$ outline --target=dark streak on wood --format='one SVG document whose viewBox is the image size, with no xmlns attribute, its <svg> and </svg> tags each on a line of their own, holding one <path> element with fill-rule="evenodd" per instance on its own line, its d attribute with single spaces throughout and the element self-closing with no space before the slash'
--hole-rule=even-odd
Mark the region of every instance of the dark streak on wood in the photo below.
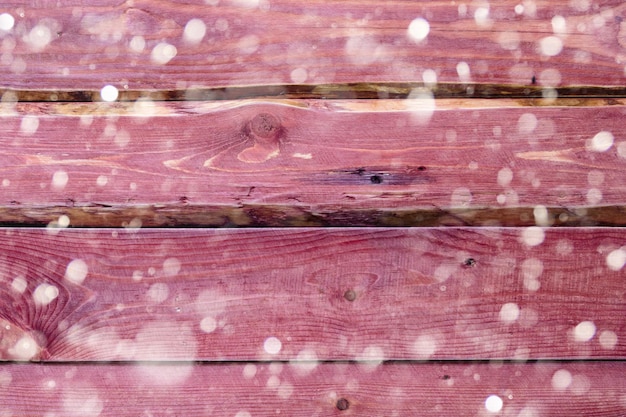
<svg viewBox="0 0 626 417">
<path fill-rule="evenodd" d="M 321 211 L 299 204 L 295 198 L 293 205 L 256 205 L 240 204 L 229 206 L 195 205 L 181 199 L 181 205 L 143 205 L 139 207 L 128 205 L 93 204 L 82 206 L 25 206 L 16 201 L 10 206 L 0 207 L 0 227 L 18 226 L 25 227 L 55 227 L 60 216 L 68 216 L 71 220 L 69 227 L 131 227 L 136 224 L 144 228 L 167 227 L 348 227 L 355 226 L 416 227 L 455 226 L 497 226 L 508 227 L 537 225 L 533 207 L 479 207 L 470 209 L 448 208 L 432 208 L 368 210 L 326 207 Z M 626 226 L 626 206 L 546 207 L 551 227 L 598 226 Z"/>
<path fill-rule="evenodd" d="M 213 101 L 255 99 L 323 99 L 327 100 L 346 99 L 406 99 L 415 90 L 429 91 L 436 99 L 462 98 L 491 99 L 520 99 L 531 105 L 533 100 L 542 99 L 547 91 L 563 102 L 567 99 L 588 102 L 594 99 L 608 99 L 602 105 L 611 105 L 610 99 L 626 99 L 626 88 L 619 86 L 568 86 L 547 89 L 536 85 L 482 84 L 470 84 L 440 83 L 435 87 L 428 87 L 421 83 L 349 83 L 343 84 L 297 85 L 292 84 L 280 85 L 265 85 L 238 87 L 204 88 L 194 88 L 182 90 L 120 90 L 117 102 L 133 102 L 139 100 L 166 101 Z M 22 90 L 0 89 L 0 94 L 5 102 L 101 102 L 100 91 L 96 90 L 73 91 L 69 90 Z"/>
</svg>

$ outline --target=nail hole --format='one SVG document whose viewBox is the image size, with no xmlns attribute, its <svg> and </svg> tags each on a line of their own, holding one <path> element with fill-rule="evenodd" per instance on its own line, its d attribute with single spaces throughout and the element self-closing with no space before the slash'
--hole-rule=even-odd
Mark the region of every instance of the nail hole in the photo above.
<svg viewBox="0 0 626 417">
<path fill-rule="evenodd" d="M 342 411 L 346 410 L 348 409 L 350 404 L 349 404 L 348 400 L 344 398 L 340 398 L 338 401 L 337 399 L 336 408 Z"/>
<path fill-rule="evenodd" d="M 419 166 L 417 169 L 420 171 L 425 171 L 426 169 L 426 167 L 424 166 Z"/>
<path fill-rule="evenodd" d="M 383 181 L 382 177 L 379 175 L 374 175 L 370 177 L 371 182 L 374 184 L 381 184 Z"/>
<path fill-rule="evenodd" d="M 445 380 L 449 380 L 451 378 L 450 375 L 443 375 L 442 379 Z"/>
<path fill-rule="evenodd" d="M 467 267 L 472 267 L 476 265 L 476 260 L 473 258 L 468 258 L 464 261 L 464 265 Z"/>
<path fill-rule="evenodd" d="M 536 76 L 532 76 L 531 83 L 533 85 L 537 84 L 536 83 Z"/>
<path fill-rule="evenodd" d="M 354 290 L 347 290 L 344 294 L 344 298 L 348 301 L 352 302 L 353 301 L 356 299 L 356 294 Z"/>
</svg>

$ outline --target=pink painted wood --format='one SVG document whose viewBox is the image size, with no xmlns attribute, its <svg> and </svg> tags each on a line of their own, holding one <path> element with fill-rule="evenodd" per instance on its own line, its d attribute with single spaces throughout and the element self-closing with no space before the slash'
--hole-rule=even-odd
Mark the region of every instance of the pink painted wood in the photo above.
<svg viewBox="0 0 626 417">
<path fill-rule="evenodd" d="M 572 415 L 617 416 L 626 413 L 626 364 L 598 362 L 578 363 L 496 364 L 397 364 L 369 365 L 304 362 L 287 364 L 213 364 L 209 365 L 144 363 L 108 365 L 104 364 L 0 365 L 0 401 L 3 413 L 10 415 L 118 416 L 122 415 L 149 416 L 183 415 L 193 417 L 206 415 L 236 417 L 280 415 L 301 416 L 375 415 L 466 416 L 555 416 Z"/>
<path fill-rule="evenodd" d="M 66 207 L 73 225 L 120 226 L 135 218 L 147 225 L 175 224 L 176 214 L 198 206 L 195 224 L 271 224 L 288 225 L 291 217 L 295 225 L 342 224 L 336 212 L 376 211 L 374 220 L 362 220 L 356 213 L 346 217 L 346 225 L 372 224 L 387 212 L 425 211 L 427 216 L 444 210 L 473 211 L 471 216 L 448 219 L 448 224 L 534 224 L 532 210 L 537 206 L 555 207 L 561 212 L 539 224 L 548 225 L 588 214 L 591 224 L 624 224 L 617 213 L 603 217 L 588 209 L 626 206 L 626 187 L 621 174 L 626 163 L 624 105 L 597 107 L 529 107 L 510 102 L 477 101 L 464 107 L 456 101 L 440 101 L 432 115 L 415 109 L 412 101 L 344 101 L 331 103 L 315 101 L 247 101 L 218 103 L 85 105 L 25 104 L 16 106 L 17 114 L 6 115 L 0 128 L 0 180 L 2 184 L 0 206 L 19 211 L 18 220 L 56 221 Z M 109 220 L 108 215 L 124 209 L 145 207 L 149 210 Z M 85 207 L 106 208 L 90 217 L 79 208 Z M 41 207 L 60 207 L 61 213 L 39 214 Z M 164 206 L 170 211 L 159 217 L 154 213 Z M 531 209 L 521 219 L 517 208 Z M 260 206 L 273 210 L 274 216 L 264 214 Z M 508 217 L 497 210 L 512 210 Z M 381 224 L 393 225 L 393 218 Z"/>
<path fill-rule="evenodd" d="M 505 0 L 490 4 L 395 0 L 382 4 L 378 1 L 343 2 L 278 0 L 227 0 L 221 1 L 185 0 L 120 2 L 108 0 L 89 4 L 72 0 L 33 4 L 11 0 L 3 2 L 2 11 L 15 18 L 14 26 L 3 33 L 2 86 L 27 89 L 99 89 L 110 82 L 120 89 L 168 89 L 195 86 L 222 86 L 348 82 L 431 81 L 434 75 L 441 82 L 468 82 L 530 85 L 534 79 L 542 86 L 577 85 L 623 86 L 626 39 L 625 4 L 620 0 L 604 0 L 595 2 L 560 0 L 525 3 L 514 0 Z"/>
<path fill-rule="evenodd" d="M 121 360 L 293 360 L 303 354 L 322 360 L 609 358 L 626 358 L 626 287 L 624 283 L 625 229 L 545 229 L 531 228 L 372 229 L 142 230 L 76 230 L 5 229 L 0 237 L 2 260 L 0 267 L 0 357 L 5 360 L 98 361 Z"/>
</svg>

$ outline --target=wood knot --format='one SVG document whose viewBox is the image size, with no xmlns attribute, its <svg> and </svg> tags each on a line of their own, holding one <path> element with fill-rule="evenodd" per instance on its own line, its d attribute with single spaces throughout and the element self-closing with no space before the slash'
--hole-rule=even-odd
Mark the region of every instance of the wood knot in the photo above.
<svg viewBox="0 0 626 417">
<path fill-rule="evenodd" d="M 269 139 L 275 138 L 281 130 L 281 126 L 279 120 L 274 116 L 268 113 L 260 113 L 253 118 L 250 123 L 250 129 L 252 134 L 260 138 Z"/>
<path fill-rule="evenodd" d="M 336 404 L 336 408 L 341 411 L 344 411 L 348 409 L 350 405 L 350 404 L 348 400 L 344 398 L 341 398 L 337 400 Z"/>
</svg>

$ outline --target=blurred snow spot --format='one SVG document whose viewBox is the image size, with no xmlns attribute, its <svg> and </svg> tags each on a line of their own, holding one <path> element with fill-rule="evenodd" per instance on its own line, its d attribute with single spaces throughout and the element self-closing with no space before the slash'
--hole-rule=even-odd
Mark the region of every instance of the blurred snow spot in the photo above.
<svg viewBox="0 0 626 417">
<path fill-rule="evenodd" d="M 0 14 L 0 31 L 4 31 L 7 32 L 11 30 L 13 28 L 15 21 L 14 17 L 8 13 L 4 13 Z"/>
<path fill-rule="evenodd" d="M 278 338 L 274 337 L 268 337 L 264 342 L 264 348 L 265 352 L 271 355 L 274 355 L 279 353 L 282 348 L 282 344 L 280 340 Z"/>
<path fill-rule="evenodd" d="M 574 340 L 578 342 L 586 342 L 592 339 L 596 331 L 596 327 L 594 323 L 590 321 L 583 321 L 577 325 L 574 329 Z"/>
<path fill-rule="evenodd" d="M 517 126 L 519 134 L 529 134 L 533 132 L 536 128 L 538 124 L 538 121 L 535 115 L 531 113 L 525 113 L 520 116 Z"/>
<path fill-rule="evenodd" d="M 2 180 L 2 185 L 3 187 L 7 187 L 11 184 L 10 180 L 5 178 L 5 179 Z"/>
<path fill-rule="evenodd" d="M 104 402 L 99 397 L 95 389 L 82 386 L 78 389 L 65 392 L 63 396 L 63 402 L 64 414 L 68 416 L 92 417 L 96 417 L 100 415 L 104 408 Z"/>
<path fill-rule="evenodd" d="M 436 268 L 433 274 L 434 278 L 440 283 L 445 281 L 451 277 L 454 274 L 458 268 L 458 263 L 456 262 L 452 263 L 444 262 Z"/>
<path fill-rule="evenodd" d="M 427 88 L 433 88 L 436 86 L 437 82 L 437 75 L 435 71 L 431 69 L 425 69 L 422 75 L 422 79 L 424 83 Z"/>
<path fill-rule="evenodd" d="M 150 286 L 147 293 L 147 297 L 154 303 L 160 303 L 164 301 L 168 298 L 169 294 L 169 289 L 166 283 L 155 283 Z"/>
<path fill-rule="evenodd" d="M 106 176 L 102 175 L 99 175 L 96 180 L 96 184 L 101 187 L 106 185 L 108 181 L 108 179 Z"/>
<path fill-rule="evenodd" d="M 229 26 L 229 24 L 227 20 L 223 18 L 218 18 L 215 23 L 215 29 L 221 32 L 228 30 Z"/>
<path fill-rule="evenodd" d="M 52 187 L 56 190 L 63 190 L 67 184 L 69 179 L 68 175 L 65 171 L 59 170 L 54 173 L 52 179 Z"/>
<path fill-rule="evenodd" d="M 549 68 L 544 70 L 539 74 L 538 79 L 539 84 L 546 87 L 557 87 L 561 82 L 561 74 L 557 69 L 553 68 Z M 557 94 L 558 98 L 558 92 L 554 89 L 554 94 Z M 551 89 L 547 91 L 552 91 Z"/>
<path fill-rule="evenodd" d="M 588 184 L 592 186 L 599 186 L 604 182 L 605 178 L 605 176 L 603 172 L 598 170 L 593 170 L 588 173 L 587 177 L 588 181 Z"/>
<path fill-rule="evenodd" d="M 32 135 L 37 132 L 39 125 L 39 120 L 37 116 L 33 115 L 27 115 L 22 118 L 20 125 L 20 132 L 25 135 Z"/>
<path fill-rule="evenodd" d="M 551 23 L 553 31 L 555 35 L 563 35 L 567 32 L 567 28 L 566 21 L 564 17 L 559 15 L 555 15 L 551 20 Z"/>
<path fill-rule="evenodd" d="M 502 307 L 499 313 L 500 320 L 507 324 L 510 324 L 514 322 L 518 319 L 520 312 L 518 305 L 514 303 L 505 303 Z"/>
<path fill-rule="evenodd" d="M 260 4 L 260 0 L 231 0 L 234 5 L 238 7 L 253 9 L 254 8 L 258 8 Z"/>
<path fill-rule="evenodd" d="M 25 40 L 32 50 L 36 52 L 41 52 L 52 40 L 52 31 L 47 25 L 43 24 L 39 24 L 33 27 L 26 37 Z"/>
<path fill-rule="evenodd" d="M 588 11 L 591 6 L 591 1 L 589 0 L 570 0 L 569 5 L 569 6 L 577 11 L 581 12 L 585 12 Z"/>
<path fill-rule="evenodd" d="M 62 228 L 67 228 L 70 224 L 70 218 L 66 215 L 62 215 L 58 218 L 57 222 L 58 226 Z"/>
<path fill-rule="evenodd" d="M 279 377 L 275 375 L 273 375 L 269 377 L 266 383 L 266 387 L 271 389 L 275 389 L 279 387 L 281 382 Z"/>
<path fill-rule="evenodd" d="M 185 41 L 192 44 L 196 44 L 200 42 L 204 37 L 206 33 L 206 25 L 201 19 L 195 18 L 188 21 L 184 29 L 183 37 Z"/>
<path fill-rule="evenodd" d="M 521 235 L 522 241 L 524 244 L 531 247 L 540 245 L 545 240 L 545 234 L 543 229 L 539 227 L 535 226 L 524 228 Z"/>
<path fill-rule="evenodd" d="M 456 68 L 457 74 L 461 82 L 469 82 L 470 80 L 470 69 L 469 65 L 465 62 L 459 62 L 456 66 Z"/>
<path fill-rule="evenodd" d="M 495 395 L 489 395 L 485 401 L 485 406 L 486 410 L 492 413 L 499 413 L 503 406 L 503 401 L 499 396 Z"/>
<path fill-rule="evenodd" d="M 255 35 L 246 35 L 240 39 L 238 43 L 238 47 L 241 53 L 246 54 L 251 54 L 258 50 L 260 42 L 259 38 Z"/>
<path fill-rule="evenodd" d="M 163 271 L 165 276 L 170 277 L 176 276 L 179 272 L 181 268 L 181 262 L 176 258 L 167 258 L 163 263 Z"/>
<path fill-rule="evenodd" d="M 88 273 L 88 266 L 85 261 L 79 259 L 75 259 L 70 262 L 67 266 L 65 274 L 65 279 L 73 283 L 78 285 L 82 284 L 86 277 Z"/>
<path fill-rule="evenodd" d="M 209 316 L 207 316 L 202 319 L 200 323 L 200 327 L 203 332 L 208 333 L 212 333 L 217 327 L 217 322 L 213 317 Z"/>
<path fill-rule="evenodd" d="M 520 44 L 521 38 L 520 34 L 516 31 L 506 31 L 500 33 L 497 40 L 499 44 L 503 49 L 508 50 L 514 50 L 518 49 Z"/>
<path fill-rule="evenodd" d="M 570 372 L 564 369 L 560 369 L 553 374 L 551 382 L 553 389 L 561 391 L 568 388 L 572 382 L 572 376 Z"/>
<path fill-rule="evenodd" d="M 243 371 L 243 375 L 245 379 L 250 379 L 254 378 L 257 372 L 257 366 L 254 364 L 249 363 L 244 366 Z"/>
<path fill-rule="evenodd" d="M 618 271 L 622 269 L 626 263 L 626 251 L 623 247 L 618 249 L 614 250 L 609 253 L 606 258 L 606 263 L 609 269 L 614 271 Z"/>
<path fill-rule="evenodd" d="M 146 43 L 144 37 L 137 35 L 132 38 L 129 44 L 130 49 L 134 52 L 139 53 L 140 53 L 144 50 Z"/>
<path fill-rule="evenodd" d="M 551 57 L 560 54 L 563 48 L 563 42 L 559 37 L 555 36 L 549 36 L 542 38 L 539 42 L 539 47 L 542 55 Z"/>
<path fill-rule="evenodd" d="M 379 365 L 384 361 L 385 357 L 384 352 L 382 348 L 378 346 L 367 346 L 363 351 L 359 357 L 357 357 L 357 361 L 364 362 L 368 365 L 373 367 L 377 367 Z"/>
<path fill-rule="evenodd" d="M 511 169 L 507 167 L 504 167 L 498 171 L 497 177 L 497 181 L 499 185 L 503 187 L 507 187 L 511 182 L 513 178 L 513 173 Z"/>
<path fill-rule="evenodd" d="M 151 53 L 151 59 L 153 63 L 160 65 L 166 64 L 177 55 L 177 51 L 176 47 L 172 45 L 165 42 L 161 42 L 156 45 L 153 49 Z"/>
<path fill-rule="evenodd" d="M 578 374 L 573 376 L 571 385 L 570 385 L 569 389 L 572 394 L 580 396 L 587 394 L 591 386 L 591 382 L 586 376 L 581 374 Z"/>
<path fill-rule="evenodd" d="M 4 388 L 8 387 L 11 383 L 13 378 L 10 372 L 6 370 L 1 370 L 0 373 L 0 387 Z"/>
<path fill-rule="evenodd" d="M 518 15 L 520 15 L 524 13 L 524 9 L 525 9 L 523 4 L 517 4 L 514 8 L 515 13 Z"/>
<path fill-rule="evenodd" d="M 417 359 L 428 359 L 435 354 L 438 348 L 438 343 L 435 337 L 431 335 L 425 334 L 418 337 L 413 344 L 412 350 Z"/>
<path fill-rule="evenodd" d="M 412 120 L 421 125 L 427 124 L 430 120 L 436 109 L 436 102 L 433 94 L 431 91 L 421 88 L 417 88 L 412 90 L 407 99 L 403 102 L 406 109 L 411 112 Z"/>
<path fill-rule="evenodd" d="M 524 287 L 530 291 L 536 291 L 540 288 L 540 283 L 538 279 L 543 272 L 544 268 L 543 262 L 541 260 L 534 258 L 528 258 L 523 261 L 521 265 L 521 269 L 524 280 Z"/>
<path fill-rule="evenodd" d="M 612 133 L 607 131 L 601 131 L 595 135 L 587 145 L 587 150 L 598 152 L 605 152 L 609 150 L 612 146 L 614 141 L 614 137 Z"/>
<path fill-rule="evenodd" d="M 596 188 L 592 188 L 590 189 L 589 189 L 586 195 L 586 199 L 588 203 L 592 205 L 596 205 L 600 203 L 602 200 L 603 196 L 601 190 L 600 190 Z"/>
<path fill-rule="evenodd" d="M 479 26 L 483 27 L 487 27 L 491 25 L 492 21 L 489 18 L 489 8 L 487 7 L 479 7 L 475 10 L 474 15 L 474 17 L 475 23 Z"/>
<path fill-rule="evenodd" d="M 127 146 L 130 141 L 130 133 L 123 129 L 119 129 L 121 130 L 116 131 L 114 137 L 114 142 L 118 147 L 123 148 Z"/>
<path fill-rule="evenodd" d="M 101 89 L 100 93 L 101 99 L 106 102 L 113 102 L 117 100 L 119 94 L 118 90 L 115 86 L 111 85 L 106 85 Z"/>
<path fill-rule="evenodd" d="M 425 39 L 428 35 L 430 30 L 430 26 L 428 21 L 423 18 L 417 18 L 412 20 L 408 28 L 408 34 L 411 39 L 416 42 L 420 42 Z"/>
<path fill-rule="evenodd" d="M 305 349 L 299 352 L 295 360 L 291 361 L 291 365 L 297 373 L 302 376 L 307 375 L 313 371 L 318 365 L 318 359 L 317 355 L 315 351 L 311 349 Z"/>
<path fill-rule="evenodd" d="M 347 57 L 354 65 L 363 65 L 363 66 L 372 64 L 378 60 L 383 54 L 385 48 L 373 37 L 359 32 L 350 36 L 346 43 L 344 50 Z"/>
<path fill-rule="evenodd" d="M 533 214 L 535 221 L 536 225 L 539 226 L 545 227 L 550 225 L 551 221 L 550 221 L 548 209 L 545 206 L 541 205 L 536 205 L 533 210 Z"/>
<path fill-rule="evenodd" d="M 14 359 L 18 360 L 22 360 L 26 361 L 32 359 L 38 352 L 38 346 L 34 339 L 27 335 L 25 335 L 17 341 L 14 346 L 9 349 L 8 352 Z"/>
<path fill-rule="evenodd" d="M 465 207 L 469 205 L 473 197 L 471 191 L 467 188 L 461 187 L 454 190 L 451 196 L 451 205 L 454 207 Z"/>
<path fill-rule="evenodd" d="M 46 283 L 43 283 L 38 286 L 33 293 L 33 298 L 36 305 L 46 306 L 59 296 L 59 291 L 57 287 Z"/>
<path fill-rule="evenodd" d="M 251 417 L 251 414 L 249 412 L 245 411 L 241 410 L 243 411 L 238 411 L 235 416 L 236 417 Z"/>
<path fill-rule="evenodd" d="M 291 397 L 293 393 L 294 389 L 293 385 L 289 383 L 285 382 L 284 382 L 278 387 L 277 394 L 281 399 L 287 399 Z"/>
<path fill-rule="evenodd" d="M 557 253 L 561 255 L 568 255 L 572 253 L 573 251 L 573 244 L 568 240 L 562 239 L 557 243 L 556 248 Z"/>
<path fill-rule="evenodd" d="M 301 153 L 295 153 L 291 156 L 293 157 L 303 159 L 312 159 L 312 154 L 308 153 L 305 154 Z"/>
<path fill-rule="evenodd" d="M 21 294 L 25 291 L 27 287 L 27 283 L 26 279 L 22 276 L 18 276 L 13 279 L 11 286 L 12 290 L 16 292 Z"/>
<path fill-rule="evenodd" d="M 618 337 L 616 333 L 612 331 L 608 330 L 602 330 L 599 335 L 599 342 L 603 349 L 613 350 L 616 346 L 618 341 Z"/>
<path fill-rule="evenodd" d="M 620 142 L 617 146 L 617 152 L 620 157 L 626 159 L 626 141 L 622 142 Z M 626 76 L 626 73 L 625 74 Z"/>
<path fill-rule="evenodd" d="M 306 69 L 302 68 L 297 68 L 293 70 L 292 70 L 290 74 L 291 81 L 297 84 L 301 84 L 305 82 L 308 76 Z"/>
</svg>

